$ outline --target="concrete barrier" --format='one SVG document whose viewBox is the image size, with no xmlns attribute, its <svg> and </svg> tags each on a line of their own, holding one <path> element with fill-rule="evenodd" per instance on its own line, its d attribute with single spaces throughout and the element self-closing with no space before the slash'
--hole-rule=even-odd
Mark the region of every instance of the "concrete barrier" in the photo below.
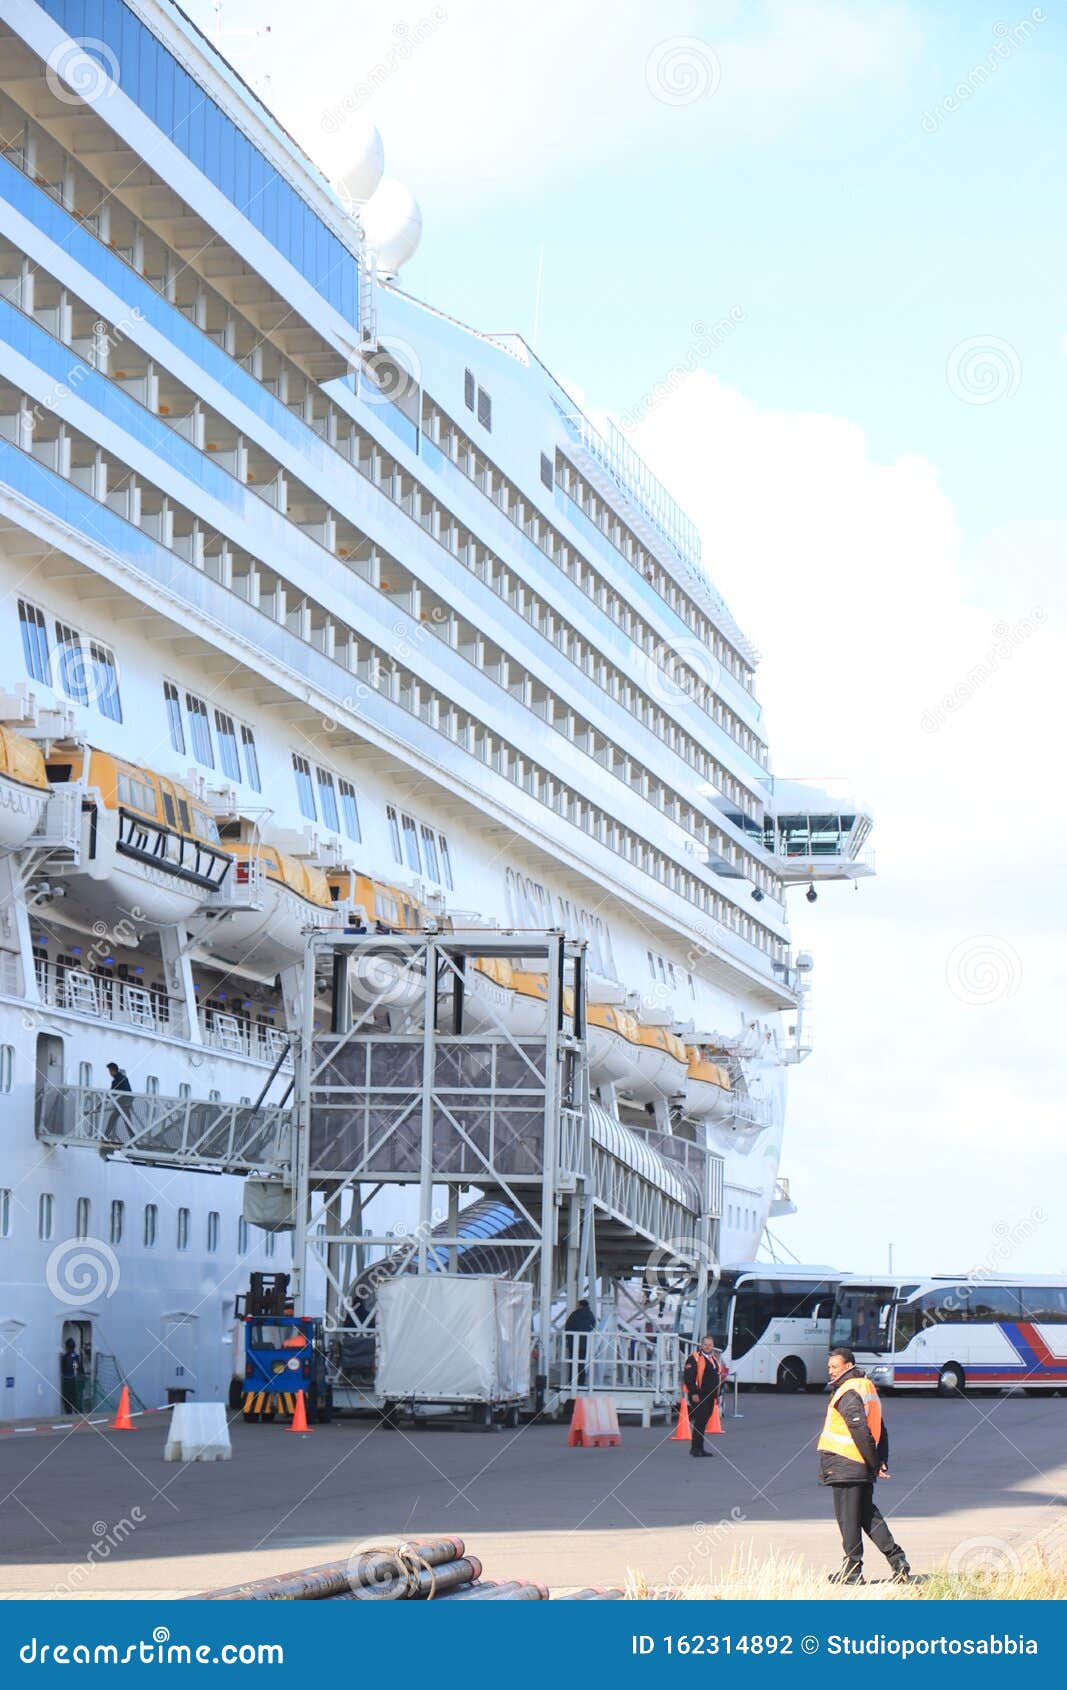
<svg viewBox="0 0 1067 1690">
<path fill-rule="evenodd" d="M 179 1461 L 184 1462 L 229 1460 L 232 1454 L 225 1403 L 187 1403 L 174 1405 L 168 1438 L 164 1450 L 164 1462 Z"/>
</svg>

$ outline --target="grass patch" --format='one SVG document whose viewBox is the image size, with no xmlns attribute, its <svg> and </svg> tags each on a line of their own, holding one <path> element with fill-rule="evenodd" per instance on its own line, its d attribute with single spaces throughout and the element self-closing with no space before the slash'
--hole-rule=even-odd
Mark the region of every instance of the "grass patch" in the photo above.
<svg viewBox="0 0 1067 1690">
<path fill-rule="evenodd" d="M 991 1553 L 967 1553 L 967 1546 L 947 1563 L 919 1571 L 912 1584 L 895 1584 L 878 1556 L 868 1574 L 872 1582 L 862 1586 L 843 1587 L 830 1584 L 824 1571 L 814 1569 L 798 1556 L 771 1555 L 758 1559 L 751 1551 L 737 1552 L 727 1566 L 715 1572 L 709 1565 L 706 1579 L 693 1567 L 680 1574 L 676 1570 L 664 1584 L 654 1584 L 639 1571 L 628 1571 L 626 1594 L 629 1599 L 687 1600 L 814 1600 L 856 1601 L 971 1600 L 1067 1600 L 1067 1561 L 1052 1558 L 1039 1549 L 1021 1555 L 1002 1543 Z"/>
</svg>

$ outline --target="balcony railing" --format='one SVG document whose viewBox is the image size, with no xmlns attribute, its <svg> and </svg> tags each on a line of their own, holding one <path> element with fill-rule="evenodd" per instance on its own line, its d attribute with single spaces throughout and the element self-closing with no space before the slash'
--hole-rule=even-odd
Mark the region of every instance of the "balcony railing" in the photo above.
<svg viewBox="0 0 1067 1690">
<path fill-rule="evenodd" d="M 158 987 L 76 968 L 39 956 L 35 960 L 35 973 L 40 1000 L 46 1005 L 115 1026 L 125 1027 L 163 1038 L 188 1039 L 188 1024 L 184 1000 L 168 995 Z M 202 1042 L 213 1050 L 273 1066 L 278 1061 L 286 1071 L 292 1066 L 288 1035 L 282 1028 L 206 1004 L 197 1015 Z"/>
<path fill-rule="evenodd" d="M 292 1166 L 292 1112 L 276 1105 L 253 1106 L 75 1086 L 52 1087 L 38 1102 L 36 1136 L 41 1141 L 121 1153 L 124 1159 L 137 1162 L 184 1167 L 219 1173 L 287 1172 Z"/>
<path fill-rule="evenodd" d="M 678 1402 L 686 1346 L 680 1334 L 659 1332 L 642 1334 L 625 1331 L 572 1333 L 553 1332 L 549 1368 L 550 1385 L 565 1400 L 593 1393 L 611 1394 L 624 1399 L 630 1393 L 649 1397 L 653 1404 L 665 1405 Z"/>
</svg>

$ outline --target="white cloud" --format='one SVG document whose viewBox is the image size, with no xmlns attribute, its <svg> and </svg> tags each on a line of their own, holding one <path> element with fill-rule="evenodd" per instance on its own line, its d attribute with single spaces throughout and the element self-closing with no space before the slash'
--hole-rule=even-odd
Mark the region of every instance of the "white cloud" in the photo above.
<svg viewBox="0 0 1067 1690">
<path fill-rule="evenodd" d="M 1058 1072 L 1064 1009 L 1060 894 L 1067 813 L 1052 725 L 1058 718 L 1067 642 L 1053 615 L 1034 621 L 1027 612 L 1048 599 L 1042 568 L 1055 554 L 1027 540 L 1031 572 L 1021 593 L 1012 574 L 963 571 L 957 518 L 932 466 L 917 457 L 877 464 L 858 425 L 826 414 L 768 412 L 701 370 L 660 404 L 631 438 L 701 526 L 708 571 L 764 654 L 758 678 L 777 773 L 802 777 L 847 775 L 874 806 L 879 877 L 859 890 L 827 886 L 813 910 L 801 899 L 791 905 L 797 939 L 816 952 L 816 1051 L 791 1078 L 791 1107 L 782 1170 L 791 1176 L 802 1212 L 782 1236 L 807 1259 L 826 1259 L 843 1202 L 858 1222 L 851 1235 L 868 1239 L 866 1259 L 844 1265 L 881 1267 L 890 1237 L 900 1262 L 948 1270 L 981 1257 L 994 1228 L 1048 1198 L 1046 1172 L 1062 1138 L 1062 1114 L 1049 1079 Z M 961 942 L 991 938 L 993 958 L 1014 957 L 992 1002 L 966 1000 L 949 962 Z M 1053 1268 L 1049 1228 L 1020 1246 L 1033 1266 Z"/>
</svg>

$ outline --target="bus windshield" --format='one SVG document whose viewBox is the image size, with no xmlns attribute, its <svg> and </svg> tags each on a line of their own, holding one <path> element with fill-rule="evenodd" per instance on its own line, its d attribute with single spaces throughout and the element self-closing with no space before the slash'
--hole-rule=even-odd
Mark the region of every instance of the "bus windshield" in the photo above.
<svg viewBox="0 0 1067 1690">
<path fill-rule="evenodd" d="M 892 1325 L 898 1288 L 891 1286 L 839 1286 L 836 1297 L 830 1337 L 831 1345 L 845 1345 L 855 1349 L 879 1353 L 892 1349 Z"/>
</svg>

